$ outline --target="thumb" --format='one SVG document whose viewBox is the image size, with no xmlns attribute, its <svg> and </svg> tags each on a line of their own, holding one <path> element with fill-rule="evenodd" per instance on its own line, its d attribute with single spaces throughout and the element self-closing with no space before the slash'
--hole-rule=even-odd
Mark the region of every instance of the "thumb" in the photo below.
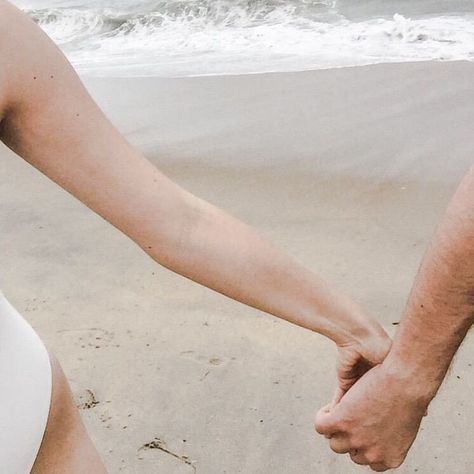
<svg viewBox="0 0 474 474">
<path fill-rule="evenodd" d="M 329 405 L 330 408 L 329 411 L 332 411 L 335 407 L 341 400 L 345 394 L 347 392 L 340 387 L 337 387 L 333 398 L 330 404 Z"/>
<path fill-rule="evenodd" d="M 336 431 L 335 426 L 334 412 L 331 408 L 331 404 L 328 404 L 320 409 L 317 413 L 315 420 L 315 429 L 318 433 L 329 437 Z"/>
</svg>

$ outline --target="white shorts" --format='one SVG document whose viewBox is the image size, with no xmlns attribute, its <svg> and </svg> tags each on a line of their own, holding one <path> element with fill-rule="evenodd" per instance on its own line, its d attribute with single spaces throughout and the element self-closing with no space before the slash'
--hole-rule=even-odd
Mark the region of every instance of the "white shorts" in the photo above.
<svg viewBox="0 0 474 474">
<path fill-rule="evenodd" d="M 0 392 L 0 471 L 10 474 L 29 474 L 37 456 L 45 431 L 50 408 L 52 388 L 52 374 L 49 356 L 45 347 L 39 337 L 33 329 L 9 303 L 0 290 L 0 375 L 1 379 Z"/>
</svg>

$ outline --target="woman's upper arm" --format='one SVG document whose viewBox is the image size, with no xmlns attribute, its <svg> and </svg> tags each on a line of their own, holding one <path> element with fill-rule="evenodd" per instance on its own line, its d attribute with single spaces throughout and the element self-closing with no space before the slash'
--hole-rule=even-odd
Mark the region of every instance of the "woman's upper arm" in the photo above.
<svg viewBox="0 0 474 474">
<path fill-rule="evenodd" d="M 17 10 L 12 8 L 11 15 L 14 22 L 14 37 L 0 41 L 0 57 L 12 57 L 12 49 L 16 44 L 15 61 L 7 62 L 8 74 L 8 94 L 2 127 L 2 140 L 20 156 L 117 227 L 140 243 L 141 233 L 148 234 L 147 230 L 157 233 L 157 226 L 165 212 L 169 215 L 191 196 L 164 176 L 125 140 L 105 116 L 90 96 L 67 60 L 50 39 L 30 20 Z"/>
</svg>

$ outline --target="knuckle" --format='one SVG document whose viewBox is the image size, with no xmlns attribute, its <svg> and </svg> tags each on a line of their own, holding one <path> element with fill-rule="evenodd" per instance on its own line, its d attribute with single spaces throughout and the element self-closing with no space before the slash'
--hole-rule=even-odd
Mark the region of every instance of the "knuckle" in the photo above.
<svg viewBox="0 0 474 474">
<path fill-rule="evenodd" d="M 397 468 L 401 466 L 403 462 L 403 459 L 396 458 L 398 459 L 392 459 L 388 461 L 385 462 L 388 468 L 393 469 Z"/>
<path fill-rule="evenodd" d="M 325 427 L 320 421 L 316 420 L 314 424 L 314 428 L 317 433 L 322 434 L 320 435 L 326 434 L 327 429 L 326 431 Z"/>
<path fill-rule="evenodd" d="M 375 471 L 376 472 L 383 472 L 388 470 L 389 468 L 387 466 L 378 464 L 374 465 L 371 464 L 370 466 L 371 470 Z"/>
<path fill-rule="evenodd" d="M 362 455 L 358 453 L 359 454 L 351 454 L 351 460 L 356 464 L 361 465 L 365 465 L 369 464 L 369 461 Z"/>
</svg>

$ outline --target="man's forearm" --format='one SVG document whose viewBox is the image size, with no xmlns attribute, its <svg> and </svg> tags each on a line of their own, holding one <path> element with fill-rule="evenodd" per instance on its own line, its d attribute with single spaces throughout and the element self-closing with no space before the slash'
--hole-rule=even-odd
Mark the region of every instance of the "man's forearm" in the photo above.
<svg viewBox="0 0 474 474">
<path fill-rule="evenodd" d="M 424 395 L 431 401 L 442 382 L 454 355 L 474 320 L 474 170 L 472 166 L 461 183 L 444 216 L 422 264 L 411 293 L 404 318 L 401 323 L 390 354 L 386 362 L 397 370 L 402 369 L 409 379 L 416 373 L 416 379 L 424 391 Z"/>
<path fill-rule="evenodd" d="M 414 441 L 427 407 L 439 388 L 453 357 L 474 319 L 474 169 L 471 169 L 462 181 L 445 214 L 421 266 L 410 296 L 405 314 L 391 349 L 385 360 L 362 377 L 344 396 L 340 402 L 329 410 L 325 407 L 318 412 L 316 423 L 316 430 L 330 439 L 331 448 L 338 453 L 349 453 L 355 463 L 370 466 L 373 470 L 382 471 L 400 466 Z"/>
</svg>

